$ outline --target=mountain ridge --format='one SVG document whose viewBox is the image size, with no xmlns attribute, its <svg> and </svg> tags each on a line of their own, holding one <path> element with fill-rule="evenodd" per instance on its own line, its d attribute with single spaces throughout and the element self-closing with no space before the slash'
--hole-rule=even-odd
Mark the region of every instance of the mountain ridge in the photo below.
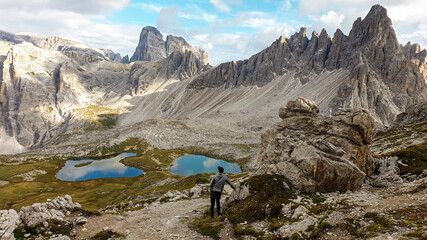
<svg viewBox="0 0 427 240">
<path fill-rule="evenodd" d="M 267 48 L 245 60 L 229 62 L 212 67 L 191 50 L 178 50 L 156 61 L 136 61 L 129 64 L 108 61 L 104 58 L 85 51 L 57 51 L 43 49 L 27 43 L 0 42 L 0 94 L 1 108 L 0 129 L 26 148 L 38 148 L 44 146 L 59 134 L 70 132 L 87 131 L 104 127 L 98 119 L 108 118 L 114 128 L 120 128 L 153 119 L 188 121 L 194 119 L 204 119 L 214 126 L 228 126 L 227 131 L 249 129 L 250 135 L 257 136 L 261 133 L 251 129 L 261 129 L 273 123 L 278 109 L 289 100 L 302 97 L 315 101 L 322 115 L 329 115 L 342 108 L 362 108 L 368 110 L 378 124 L 391 125 L 395 117 L 408 106 L 426 100 L 424 52 L 409 44 L 402 51 L 383 6 L 375 5 L 363 20 L 359 18 L 354 22 L 352 31 L 346 37 L 339 28 L 332 39 L 324 29 L 319 34 L 314 31 L 308 40 L 305 27 L 288 38 L 280 37 Z M 166 44 L 160 41 L 162 48 L 166 53 Z M 174 41 L 182 38 L 166 37 Z M 169 49 L 176 48 L 171 43 Z"/>
</svg>

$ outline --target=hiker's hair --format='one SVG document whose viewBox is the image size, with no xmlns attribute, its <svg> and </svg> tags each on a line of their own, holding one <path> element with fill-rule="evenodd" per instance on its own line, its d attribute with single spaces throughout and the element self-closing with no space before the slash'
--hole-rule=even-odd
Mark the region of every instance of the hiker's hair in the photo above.
<svg viewBox="0 0 427 240">
<path fill-rule="evenodd" d="M 223 173 L 224 172 L 224 168 L 220 166 L 216 167 L 218 168 L 219 173 Z"/>
</svg>

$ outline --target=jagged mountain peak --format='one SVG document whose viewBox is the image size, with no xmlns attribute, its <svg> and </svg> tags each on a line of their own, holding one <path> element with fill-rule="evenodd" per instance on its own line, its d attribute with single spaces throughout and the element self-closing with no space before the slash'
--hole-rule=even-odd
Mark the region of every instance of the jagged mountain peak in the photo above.
<svg viewBox="0 0 427 240">
<path fill-rule="evenodd" d="M 152 32 L 157 35 L 158 34 L 162 35 L 158 29 L 156 27 L 152 26 L 146 26 L 142 28 L 142 32 Z"/>
<path fill-rule="evenodd" d="M 169 56 L 172 52 L 177 51 L 185 52 L 187 50 L 192 51 L 204 64 L 208 64 L 208 55 L 206 51 L 193 47 L 182 37 L 170 35 L 166 36 L 166 41 L 163 40 L 163 36 L 160 31 L 156 28 L 152 26 L 145 26 L 141 31 L 138 45 L 135 50 L 135 52 L 131 58 L 130 57 L 130 62 L 139 61 L 155 61 L 163 59 Z"/>
<path fill-rule="evenodd" d="M 312 77 L 324 71 L 334 71 L 341 69 L 349 71 L 348 82 L 342 85 L 337 92 L 337 98 L 330 107 L 332 112 L 341 107 L 358 107 L 369 109 L 378 121 L 386 123 L 392 122 L 395 115 L 409 104 L 427 100 L 425 57 L 422 51 L 418 51 L 416 46 L 406 47 L 407 55 L 418 60 L 411 63 L 406 60 L 399 44 L 390 19 L 385 8 L 379 5 L 374 5 L 365 17 L 356 19 L 348 37 L 339 29 L 337 29 L 332 40 L 324 28 L 319 35 L 313 31 L 311 39 L 307 39 L 306 28 L 302 28 L 287 39 L 282 36 L 266 49 L 252 56 L 247 60 L 239 61 L 235 64 L 223 63 L 196 78 L 188 87 L 197 89 L 224 85 L 228 87 L 236 87 L 242 85 L 253 85 L 262 86 L 267 84 L 274 79 L 291 71 L 295 72 L 295 77 L 299 79 L 302 85 L 306 84 Z"/>
</svg>

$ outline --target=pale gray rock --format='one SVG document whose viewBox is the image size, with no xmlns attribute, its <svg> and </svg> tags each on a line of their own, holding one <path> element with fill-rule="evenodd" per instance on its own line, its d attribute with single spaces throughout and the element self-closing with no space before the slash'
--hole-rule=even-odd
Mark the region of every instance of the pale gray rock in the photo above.
<svg viewBox="0 0 427 240">
<path fill-rule="evenodd" d="M 70 240 L 70 237 L 66 236 L 60 236 L 56 237 L 50 238 L 50 240 Z"/>
<path fill-rule="evenodd" d="M 285 238 L 289 238 L 295 233 L 301 232 L 305 232 L 309 226 L 314 225 L 317 223 L 317 219 L 311 216 L 307 215 L 302 215 L 300 221 L 294 222 L 290 225 L 286 224 L 281 227 L 278 231 L 279 231 L 281 237 Z"/>
<path fill-rule="evenodd" d="M 134 54 L 130 59 L 130 62 L 139 61 L 157 61 L 163 59 L 167 57 L 174 52 L 177 51 L 184 53 L 191 50 L 203 65 L 208 65 L 208 54 L 204 50 L 192 47 L 186 42 L 184 38 L 170 35 L 166 36 L 166 41 L 163 40 L 163 36 L 157 28 L 150 26 L 148 26 L 143 28 L 140 34 L 139 42 Z"/>
<path fill-rule="evenodd" d="M 306 215 L 310 212 L 307 208 L 302 205 L 298 206 L 294 211 L 293 216 L 292 214 L 291 218 L 298 218 L 302 216 Z"/>
<path fill-rule="evenodd" d="M 20 218 L 16 211 L 12 209 L 8 210 L 0 210 L 0 239 L 3 240 L 11 240 L 15 239 L 14 237 L 14 233 L 13 233 L 16 227 L 18 227 L 21 222 Z"/>
<path fill-rule="evenodd" d="M 191 197 L 194 198 L 199 198 L 202 194 L 203 189 L 202 186 L 198 185 L 194 186 L 194 187 L 190 189 Z"/>
<path fill-rule="evenodd" d="M 48 199 L 46 203 L 36 203 L 31 206 L 23 207 L 19 213 L 19 216 L 25 225 L 31 227 L 35 227 L 42 223 L 46 227 L 49 221 L 53 219 L 57 220 L 61 222 L 74 222 L 67 219 L 67 212 L 70 211 L 81 209 L 81 205 L 78 203 L 73 203 L 71 196 L 67 195 L 64 197 L 58 197 L 52 200 Z"/>
<path fill-rule="evenodd" d="M 294 210 L 292 208 L 292 203 L 290 203 L 283 205 L 283 206 L 281 210 L 282 215 L 286 217 L 287 218 L 291 218 L 293 214 Z"/>
<path fill-rule="evenodd" d="M 373 158 L 368 146 L 372 139 L 374 123 L 372 117 L 364 110 L 341 110 L 331 117 L 316 116 L 316 106 L 310 101 L 300 98 L 295 101 L 291 101 L 282 112 L 290 112 L 282 115 L 284 120 L 262 134 L 261 141 L 261 147 L 258 157 L 258 174 L 279 174 L 285 176 L 293 187 L 302 191 L 311 192 L 324 192 L 356 190 L 360 188 L 366 175 L 372 174 L 374 167 Z"/>
<path fill-rule="evenodd" d="M 397 163 L 398 159 L 397 157 L 388 157 L 384 158 L 378 159 L 375 160 L 376 168 L 376 173 L 372 175 L 367 179 L 369 184 L 372 186 L 382 188 L 387 187 L 398 184 L 402 184 L 403 183 L 403 179 L 399 176 L 400 170 Z"/>
<path fill-rule="evenodd" d="M 313 117 L 317 116 L 319 112 L 318 108 L 314 102 L 303 98 L 299 98 L 295 101 L 289 101 L 286 107 L 287 108 L 280 108 L 279 111 L 279 117 L 283 119 L 294 116 L 313 116 Z"/>
</svg>

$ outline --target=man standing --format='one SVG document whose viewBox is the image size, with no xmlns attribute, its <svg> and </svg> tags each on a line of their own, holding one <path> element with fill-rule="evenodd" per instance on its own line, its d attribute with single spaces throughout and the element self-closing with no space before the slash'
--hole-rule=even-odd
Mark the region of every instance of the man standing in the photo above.
<svg viewBox="0 0 427 240">
<path fill-rule="evenodd" d="M 217 167 L 218 171 L 218 174 L 211 176 L 210 189 L 211 193 L 210 197 L 211 201 L 211 219 L 215 218 L 214 217 L 214 210 L 215 200 L 217 204 L 217 210 L 218 216 L 222 215 L 220 211 L 220 203 L 221 193 L 222 193 L 225 182 L 226 182 L 234 189 L 235 189 L 234 185 L 231 182 L 228 177 L 223 174 L 224 170 L 224 168 L 220 166 Z"/>
</svg>

